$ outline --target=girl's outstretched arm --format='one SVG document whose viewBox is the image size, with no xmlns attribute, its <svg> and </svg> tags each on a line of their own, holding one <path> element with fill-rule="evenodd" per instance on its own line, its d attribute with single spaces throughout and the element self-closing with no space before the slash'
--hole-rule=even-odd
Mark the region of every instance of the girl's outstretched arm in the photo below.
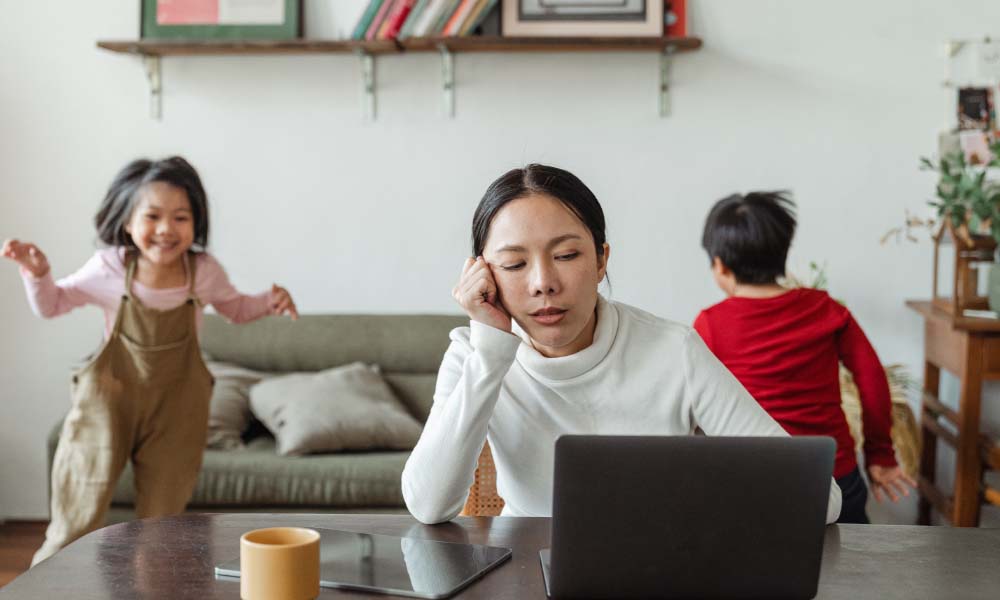
<svg viewBox="0 0 1000 600">
<path fill-rule="evenodd" d="M 53 279 L 49 263 L 44 253 L 35 244 L 5 239 L 0 255 L 19 264 L 31 310 L 37 315 L 46 318 L 52 318 L 94 301 L 87 284 L 100 269 L 100 262 L 96 256 L 86 263 L 79 271 L 57 282 Z"/>
<path fill-rule="evenodd" d="M 256 320 L 272 313 L 272 289 L 255 295 L 244 294 L 237 290 L 230 281 L 223 267 L 213 256 L 206 254 L 198 258 L 196 291 L 202 303 L 212 305 L 218 313 L 234 323 L 244 323 Z"/>
</svg>

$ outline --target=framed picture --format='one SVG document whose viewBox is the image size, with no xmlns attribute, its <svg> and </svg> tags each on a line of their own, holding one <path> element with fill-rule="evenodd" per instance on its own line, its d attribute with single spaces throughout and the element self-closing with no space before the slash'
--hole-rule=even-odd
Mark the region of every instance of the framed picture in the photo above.
<svg viewBox="0 0 1000 600">
<path fill-rule="evenodd" d="M 995 117 L 992 88 L 984 87 L 966 87 L 958 89 L 958 130 L 969 130 L 992 131 L 995 121 Z"/>
<path fill-rule="evenodd" d="M 590 36 L 662 36 L 664 28 L 664 0 L 502 0 L 502 28 L 504 36 L 546 36 L 557 37 Z"/>
<path fill-rule="evenodd" d="M 303 25 L 302 0 L 141 0 L 141 35 L 142 39 L 203 40 L 287 40 L 301 37 Z"/>
</svg>

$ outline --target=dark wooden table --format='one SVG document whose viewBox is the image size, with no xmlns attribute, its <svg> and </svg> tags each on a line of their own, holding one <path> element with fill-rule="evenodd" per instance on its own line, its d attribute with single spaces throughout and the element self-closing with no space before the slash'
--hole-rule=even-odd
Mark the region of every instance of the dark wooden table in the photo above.
<svg viewBox="0 0 1000 600">
<path fill-rule="evenodd" d="M 544 518 L 458 518 L 454 523 L 424 527 L 408 516 L 378 515 L 207 514 L 135 521 L 111 526 L 87 535 L 0 590 L 0 599 L 72 598 L 76 600 L 137 598 L 162 599 L 239 599 L 239 582 L 215 579 L 212 566 L 238 555 L 238 539 L 244 531 L 267 526 L 306 526 L 512 547 L 514 558 L 465 590 L 461 597 L 501 599 L 546 598 L 537 551 L 549 545 L 550 521 Z M 996 600 L 1000 595 L 1000 530 L 907 526 L 828 526 L 818 598 L 905 600 L 956 598 Z M 376 598 L 380 596 L 324 590 L 320 597 Z"/>
<path fill-rule="evenodd" d="M 1000 446 L 981 433 L 980 422 L 983 383 L 987 381 L 1000 379 L 1000 320 L 955 316 L 934 306 L 928 301 L 910 301 L 905 304 L 924 318 L 924 375 L 921 416 L 922 444 L 919 479 L 920 500 L 917 523 L 929 525 L 932 507 L 951 525 L 975 528 L 979 523 L 981 503 L 988 502 L 1000 506 L 1000 491 L 986 485 L 983 478 L 983 468 L 1000 469 Z M 956 449 L 954 488 L 950 494 L 942 491 L 936 482 L 937 445 L 940 440 Z M 951 409 L 940 400 L 940 369 L 948 370 L 960 380 L 958 411 Z"/>
</svg>

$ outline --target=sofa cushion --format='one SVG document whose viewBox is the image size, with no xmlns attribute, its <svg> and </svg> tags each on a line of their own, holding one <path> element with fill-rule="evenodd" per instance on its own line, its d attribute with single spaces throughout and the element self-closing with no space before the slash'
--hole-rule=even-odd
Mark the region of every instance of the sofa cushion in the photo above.
<svg viewBox="0 0 1000 600">
<path fill-rule="evenodd" d="M 277 442 L 278 453 L 287 457 L 319 452 L 384 449 L 405 450 L 412 449 L 421 434 L 421 425 L 403 406 L 383 379 L 377 367 L 358 362 L 316 373 L 301 373 L 274 377 L 250 388 L 251 408 L 256 416 L 273 434 Z"/>
<path fill-rule="evenodd" d="M 218 449 L 237 449 L 243 447 L 244 443 L 241 437 L 248 427 L 253 417 L 250 409 L 249 396 L 249 388 L 270 375 L 254 371 L 233 364 L 211 361 L 205 364 L 214 378 L 209 414 L 207 447 Z"/>
<path fill-rule="evenodd" d="M 240 506 L 310 506 L 330 509 L 360 507 L 404 507 L 401 490 L 401 474 L 409 453 L 405 451 L 367 452 L 349 452 L 288 458 L 276 454 L 274 440 L 266 435 L 249 441 L 243 450 L 207 450 L 197 484 L 189 508 Z M 135 500 L 134 480 L 130 464 L 118 483 L 112 502 L 118 505 L 133 505 Z"/>
</svg>

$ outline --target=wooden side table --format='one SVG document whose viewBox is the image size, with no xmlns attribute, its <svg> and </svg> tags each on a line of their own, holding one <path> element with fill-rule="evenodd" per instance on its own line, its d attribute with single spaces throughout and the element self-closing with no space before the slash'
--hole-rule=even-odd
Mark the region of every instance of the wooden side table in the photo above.
<svg viewBox="0 0 1000 600">
<path fill-rule="evenodd" d="M 985 468 L 1000 469 L 1000 448 L 980 432 L 981 393 L 984 380 L 1000 380 L 1000 320 L 956 316 L 933 306 L 930 302 L 910 300 L 905 305 L 924 316 L 924 376 L 921 417 L 922 445 L 919 481 L 920 494 L 918 524 L 929 524 L 932 507 L 954 526 L 973 527 L 978 526 L 981 503 L 988 502 L 1000 506 L 1000 492 L 985 485 L 982 475 Z M 948 496 L 937 487 L 935 480 L 937 445 L 939 440 L 949 444 L 956 452 L 954 495 Z M 960 381 L 959 407 L 956 411 L 944 405 L 939 399 L 940 368 L 952 372 Z"/>
</svg>

